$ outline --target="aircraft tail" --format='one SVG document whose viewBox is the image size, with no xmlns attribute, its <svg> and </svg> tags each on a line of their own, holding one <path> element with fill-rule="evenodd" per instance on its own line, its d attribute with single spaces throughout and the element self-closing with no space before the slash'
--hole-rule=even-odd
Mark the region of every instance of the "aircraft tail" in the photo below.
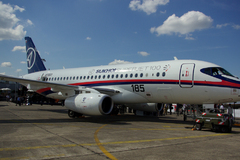
<svg viewBox="0 0 240 160">
<path fill-rule="evenodd" d="M 26 43 L 27 60 L 28 69 L 28 73 L 30 73 L 46 70 L 46 69 L 45 65 L 44 65 L 42 60 L 32 40 L 30 37 L 25 37 Z"/>
</svg>

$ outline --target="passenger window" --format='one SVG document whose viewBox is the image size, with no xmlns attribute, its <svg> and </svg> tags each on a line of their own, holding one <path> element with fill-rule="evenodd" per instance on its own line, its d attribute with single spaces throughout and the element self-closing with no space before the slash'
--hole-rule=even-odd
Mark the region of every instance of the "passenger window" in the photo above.
<svg viewBox="0 0 240 160">
<path fill-rule="evenodd" d="M 103 75 L 103 79 L 105 79 L 105 75 Z"/>
<path fill-rule="evenodd" d="M 110 76 L 110 75 L 108 75 L 107 77 L 109 80 Z"/>
<path fill-rule="evenodd" d="M 62 82 L 62 77 L 60 79 Z"/>
<path fill-rule="evenodd" d="M 158 71 L 156 75 L 158 78 L 160 75 L 160 73 Z"/>
<path fill-rule="evenodd" d="M 91 79 L 93 79 L 93 76 L 91 76 Z"/>
<path fill-rule="evenodd" d="M 114 73 L 112 76 L 112 80 L 114 77 Z"/>
<path fill-rule="evenodd" d="M 139 77 L 138 76 L 137 72 L 135 75 L 135 78 Z"/>
<path fill-rule="evenodd" d="M 140 75 L 141 79 L 143 77 L 143 73 L 141 73 Z"/>
<path fill-rule="evenodd" d="M 56 76 L 54 80 L 56 81 L 57 77 L 56 79 Z"/>
<path fill-rule="evenodd" d="M 65 77 L 62 79 L 65 80 Z"/>
<path fill-rule="evenodd" d="M 133 76 L 133 74 L 130 74 L 130 78 L 134 77 Z"/>
<path fill-rule="evenodd" d="M 68 80 L 70 78 L 68 77 L 65 79 Z"/>
<path fill-rule="evenodd" d="M 86 77 L 86 76 L 84 76 L 83 78 L 85 81 Z"/>
<path fill-rule="evenodd" d="M 73 80 L 75 80 L 75 76 L 74 75 Z"/>
<path fill-rule="evenodd" d="M 116 78 L 118 78 L 118 74 L 117 73 Z"/>
<path fill-rule="evenodd" d="M 95 79 L 97 79 L 97 75 L 95 75 Z"/>
<path fill-rule="evenodd" d="M 82 76 L 80 76 L 80 81 L 82 78 Z"/>
<path fill-rule="evenodd" d="M 101 79 L 101 75 L 99 75 L 99 79 Z"/>
<path fill-rule="evenodd" d="M 123 74 L 122 73 L 120 77 L 123 78 Z"/>
<path fill-rule="evenodd" d="M 87 76 L 87 79 L 89 79 L 89 76 Z"/>
<path fill-rule="evenodd" d="M 70 81 L 72 78 L 73 77 L 70 77 Z"/>
<path fill-rule="evenodd" d="M 126 79 L 128 76 L 128 74 L 126 74 L 125 77 Z"/>
<path fill-rule="evenodd" d="M 77 75 L 76 79 L 77 81 L 79 77 Z"/>
</svg>

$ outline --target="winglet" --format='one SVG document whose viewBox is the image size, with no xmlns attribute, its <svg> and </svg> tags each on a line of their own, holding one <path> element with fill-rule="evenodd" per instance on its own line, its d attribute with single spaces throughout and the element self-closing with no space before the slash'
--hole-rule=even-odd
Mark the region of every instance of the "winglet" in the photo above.
<svg viewBox="0 0 240 160">
<path fill-rule="evenodd" d="M 31 38 L 29 37 L 25 37 L 26 43 L 27 60 L 28 72 L 29 73 L 30 73 L 46 70 L 46 67 L 45 67 L 41 58 Z"/>
</svg>

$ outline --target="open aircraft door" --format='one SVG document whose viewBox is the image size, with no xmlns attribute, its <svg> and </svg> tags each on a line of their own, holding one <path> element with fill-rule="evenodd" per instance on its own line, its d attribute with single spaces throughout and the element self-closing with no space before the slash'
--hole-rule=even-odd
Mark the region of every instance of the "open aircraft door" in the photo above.
<svg viewBox="0 0 240 160">
<path fill-rule="evenodd" d="M 185 88 L 192 88 L 194 84 L 194 72 L 195 64 L 193 63 L 185 63 L 181 65 L 179 77 L 179 83 L 180 87 Z"/>
</svg>

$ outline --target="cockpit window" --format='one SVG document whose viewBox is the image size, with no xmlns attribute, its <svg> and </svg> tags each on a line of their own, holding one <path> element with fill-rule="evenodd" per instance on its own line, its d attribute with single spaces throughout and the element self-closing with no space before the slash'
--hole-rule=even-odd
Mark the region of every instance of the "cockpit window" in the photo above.
<svg viewBox="0 0 240 160">
<path fill-rule="evenodd" d="M 235 77 L 233 75 L 224 69 L 219 67 L 214 67 L 210 68 L 207 68 L 201 69 L 201 72 L 206 74 L 214 76 L 221 75 L 225 75 Z"/>
</svg>

